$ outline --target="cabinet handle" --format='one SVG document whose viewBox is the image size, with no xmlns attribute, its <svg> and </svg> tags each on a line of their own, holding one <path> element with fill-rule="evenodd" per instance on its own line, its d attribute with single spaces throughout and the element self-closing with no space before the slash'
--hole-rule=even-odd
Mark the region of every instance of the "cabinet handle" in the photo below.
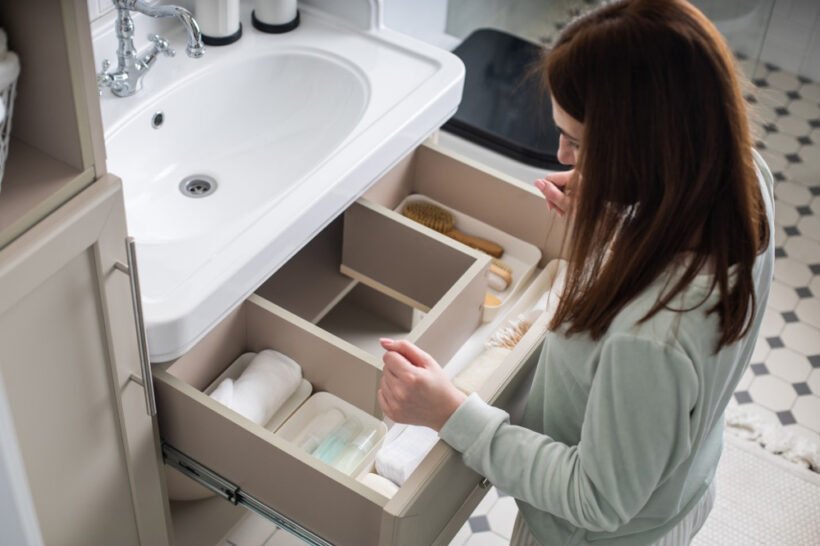
<svg viewBox="0 0 820 546">
<path fill-rule="evenodd" d="M 135 239 L 129 235 L 125 240 L 127 255 L 127 266 L 119 262 L 115 262 L 115 268 L 129 276 L 131 291 L 132 305 L 135 321 L 142 376 L 139 382 L 133 374 L 129 379 L 143 385 L 148 416 L 154 417 L 157 413 L 155 395 L 150 362 L 148 352 L 147 336 L 144 324 L 144 319 L 136 255 Z"/>
</svg>

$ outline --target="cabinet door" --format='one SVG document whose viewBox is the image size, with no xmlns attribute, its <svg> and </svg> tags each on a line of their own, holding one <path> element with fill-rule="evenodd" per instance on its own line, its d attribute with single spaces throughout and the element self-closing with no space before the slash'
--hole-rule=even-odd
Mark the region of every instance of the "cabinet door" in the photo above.
<svg viewBox="0 0 820 546">
<path fill-rule="evenodd" d="M 156 420 L 147 414 L 142 386 L 130 377 L 140 378 L 140 365 L 127 276 L 115 268 L 116 261 L 126 263 L 124 240 L 126 232 L 120 180 L 105 176 L 0 252 L 0 373 L 15 435 L 0 441 L 17 443 L 43 541 L 47 544 L 114 545 L 169 544 L 168 510 L 162 489 Z"/>
</svg>

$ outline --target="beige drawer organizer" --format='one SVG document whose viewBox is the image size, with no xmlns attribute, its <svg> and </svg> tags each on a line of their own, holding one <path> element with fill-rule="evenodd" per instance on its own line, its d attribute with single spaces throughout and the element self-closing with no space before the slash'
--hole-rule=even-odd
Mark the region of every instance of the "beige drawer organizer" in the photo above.
<svg viewBox="0 0 820 546">
<path fill-rule="evenodd" d="M 394 497 L 389 500 L 351 477 L 325 465 L 274 434 L 217 404 L 201 392 L 241 353 L 273 347 L 297 360 L 316 391 L 327 391 L 382 419 L 377 397 L 382 358 L 315 325 L 345 297 L 352 297 L 362 285 L 370 287 L 357 298 L 408 331 L 406 336 L 445 363 L 479 326 L 489 258 L 407 219 L 391 210 L 409 193 L 421 193 L 540 247 L 544 256 L 540 267 L 558 254 L 565 225 L 547 212 L 542 196 L 533 188 L 426 143 L 395 167 L 237 309 L 181 359 L 154 367 L 161 436 L 168 452 L 183 454 L 227 482 L 228 500 L 243 502 L 275 519 L 278 514 L 315 534 L 314 541 L 353 546 L 447 544 L 483 496 L 488 484 L 462 463 L 459 454 L 440 441 Z M 479 393 L 485 399 L 503 408 L 536 359 L 543 335 L 533 328 Z M 424 312 L 413 316 L 411 307 Z"/>
</svg>

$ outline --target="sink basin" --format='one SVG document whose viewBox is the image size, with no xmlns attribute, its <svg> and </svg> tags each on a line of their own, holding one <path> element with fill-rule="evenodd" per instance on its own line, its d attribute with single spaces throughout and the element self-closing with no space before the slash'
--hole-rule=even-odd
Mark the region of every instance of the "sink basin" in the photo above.
<svg viewBox="0 0 820 546">
<path fill-rule="evenodd" d="M 464 72 L 460 60 L 448 53 L 376 25 L 362 30 L 311 6 L 302 6 L 300 28 L 283 35 L 263 34 L 246 24 L 242 40 L 228 47 L 209 47 L 203 59 L 191 60 L 183 55 L 160 59 L 143 81 L 143 91 L 123 100 L 104 93 L 101 102 L 109 171 L 122 177 L 129 234 L 136 238 L 149 350 L 153 362 L 172 360 L 185 352 L 380 176 L 452 115 L 460 101 Z M 112 37 L 95 36 L 96 56 L 111 55 Z M 178 50 L 184 49 L 182 32 L 171 27 L 166 36 Z M 250 20 L 249 6 L 244 6 L 243 20 Z M 150 20 L 136 21 L 144 31 Z"/>
<path fill-rule="evenodd" d="M 106 140 L 110 169 L 128 179 L 125 188 L 130 233 L 142 245 L 185 244 L 199 238 L 223 239 L 282 200 L 307 174 L 337 149 L 361 119 L 369 98 L 367 79 L 356 67 L 335 58 L 308 51 L 288 51 L 247 59 L 219 70 L 208 70 L 173 90 Z M 185 180 L 210 184 L 212 193 L 184 193 L 179 186 Z M 161 116 L 159 126 L 154 116 Z"/>
</svg>

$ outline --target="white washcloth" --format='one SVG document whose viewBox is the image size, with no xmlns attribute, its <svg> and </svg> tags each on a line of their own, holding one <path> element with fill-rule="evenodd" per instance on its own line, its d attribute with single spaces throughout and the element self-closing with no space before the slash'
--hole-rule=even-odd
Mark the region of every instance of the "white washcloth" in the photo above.
<svg viewBox="0 0 820 546">
<path fill-rule="evenodd" d="M 410 425 L 402 425 L 396 424 L 390 429 L 385 437 L 383 445 L 377 452 L 375 463 L 376 469 L 379 474 L 400 486 L 405 482 L 438 440 L 438 434 L 435 430 L 425 427 Z"/>
<path fill-rule="evenodd" d="M 495 372 L 511 350 L 505 347 L 488 347 L 475 360 L 457 374 L 453 380 L 453 384 L 460 390 L 468 395 L 479 390 L 494 372 Z"/>
<path fill-rule="evenodd" d="M 375 473 L 368 473 L 357 480 L 388 498 L 392 498 L 398 491 L 398 486 L 389 480 Z"/>
<path fill-rule="evenodd" d="M 217 386 L 211 397 L 257 424 L 265 425 L 282 405 L 296 390 L 301 382 L 302 374 L 301 366 L 282 353 L 268 349 L 260 352 L 254 357 L 239 377 L 235 380 L 226 379 Z"/>
</svg>

